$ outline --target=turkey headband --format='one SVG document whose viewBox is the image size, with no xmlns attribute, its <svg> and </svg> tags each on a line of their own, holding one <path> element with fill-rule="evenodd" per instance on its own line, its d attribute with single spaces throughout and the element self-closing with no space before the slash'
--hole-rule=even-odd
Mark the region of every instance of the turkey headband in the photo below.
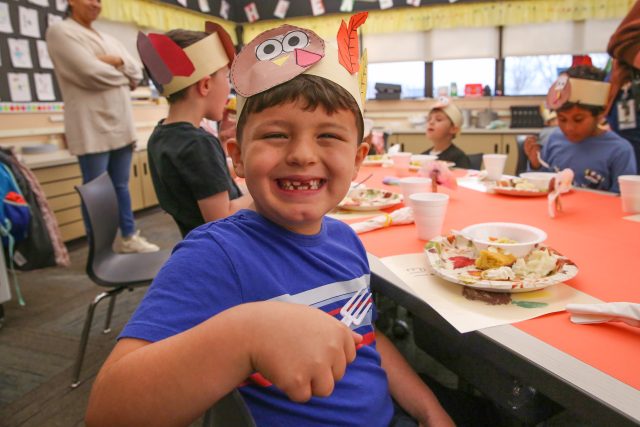
<svg viewBox="0 0 640 427">
<path fill-rule="evenodd" d="M 554 110 L 558 109 L 567 102 L 576 103 L 593 106 L 606 106 L 610 87 L 610 84 L 605 82 L 585 79 L 573 78 L 569 77 L 566 73 L 562 73 L 551 87 L 548 92 L 546 100 L 548 108 Z"/>
<path fill-rule="evenodd" d="M 181 90 L 193 84 L 202 78 L 212 74 L 230 63 L 234 59 L 235 51 L 232 40 L 223 27 L 212 22 L 205 22 L 205 32 L 210 34 L 202 39 L 183 49 L 166 35 L 151 33 L 146 35 L 139 31 L 137 41 L 137 49 L 144 65 L 149 75 L 163 96 L 168 96 Z"/>
<path fill-rule="evenodd" d="M 363 24 L 367 17 L 367 11 L 351 16 L 348 27 L 343 20 L 336 38 L 337 46 L 326 42 L 311 30 L 289 25 L 284 25 L 261 33 L 248 44 L 237 56 L 232 65 L 231 72 L 231 81 L 237 93 L 237 110 L 239 117 L 247 98 L 289 81 L 301 74 L 315 75 L 334 82 L 350 93 L 357 103 L 362 114 L 366 90 L 366 51 L 360 59 L 357 29 Z"/>
</svg>

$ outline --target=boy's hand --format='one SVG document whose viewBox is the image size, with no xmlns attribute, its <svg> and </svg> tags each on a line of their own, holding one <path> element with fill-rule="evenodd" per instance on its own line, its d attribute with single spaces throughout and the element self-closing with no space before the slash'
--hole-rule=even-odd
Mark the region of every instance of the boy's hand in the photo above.
<svg viewBox="0 0 640 427">
<path fill-rule="evenodd" d="M 335 383 L 343 377 L 347 365 L 356 358 L 356 344 L 362 341 L 362 336 L 353 332 L 349 328 L 321 310 L 298 304 L 275 302 L 267 302 L 254 305 L 257 309 L 253 314 L 251 336 L 248 342 L 252 367 L 284 392 L 292 401 L 305 402 L 313 396 L 327 396 L 332 393 Z"/>
<path fill-rule="evenodd" d="M 538 169 L 542 166 L 539 161 L 538 155 L 540 151 L 541 147 L 537 142 L 537 137 L 530 135 L 525 139 L 524 144 L 524 151 L 529 160 L 532 169 Z"/>
<path fill-rule="evenodd" d="M 113 66 L 117 68 L 123 65 L 124 65 L 123 59 L 119 56 L 106 54 L 101 54 L 103 55 L 97 55 L 97 58 L 101 61 Z"/>
</svg>

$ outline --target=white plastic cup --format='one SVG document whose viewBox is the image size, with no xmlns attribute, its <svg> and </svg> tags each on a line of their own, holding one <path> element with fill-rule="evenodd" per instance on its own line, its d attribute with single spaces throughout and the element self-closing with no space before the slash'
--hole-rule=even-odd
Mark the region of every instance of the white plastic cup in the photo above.
<svg viewBox="0 0 640 427">
<path fill-rule="evenodd" d="M 487 179 L 493 181 L 498 181 L 502 176 L 507 158 L 507 154 L 483 154 L 483 158 L 484 166 L 487 172 Z"/>
<path fill-rule="evenodd" d="M 414 214 L 414 219 L 418 236 L 422 240 L 429 240 L 441 234 L 449 198 L 448 194 L 438 193 L 413 193 L 409 197 Z"/>
<path fill-rule="evenodd" d="M 623 175 L 618 177 L 618 180 L 621 193 L 622 207 L 623 212 L 628 213 L 640 213 L 640 175 Z"/>
<path fill-rule="evenodd" d="M 399 180 L 399 185 L 401 189 L 403 196 L 405 205 L 410 206 L 410 195 L 416 193 L 422 193 L 431 191 L 431 179 L 424 177 L 404 177 Z"/>
<path fill-rule="evenodd" d="M 405 152 L 400 152 L 396 153 L 390 154 L 390 158 L 392 159 L 394 166 L 395 172 L 398 177 L 403 177 L 409 175 L 410 160 L 413 153 Z"/>
</svg>

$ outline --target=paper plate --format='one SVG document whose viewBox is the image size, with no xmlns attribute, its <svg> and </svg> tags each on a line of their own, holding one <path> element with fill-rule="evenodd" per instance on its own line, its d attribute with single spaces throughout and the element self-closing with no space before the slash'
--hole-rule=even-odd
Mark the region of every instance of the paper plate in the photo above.
<svg viewBox="0 0 640 427">
<path fill-rule="evenodd" d="M 413 164 L 409 166 L 409 169 L 413 171 L 418 171 L 421 167 L 422 166 L 413 165 Z M 456 167 L 455 166 L 455 162 L 446 162 L 447 167 L 452 168 Z"/>
<path fill-rule="evenodd" d="M 392 161 L 385 155 L 369 155 L 367 156 L 366 156 L 363 162 L 363 166 L 381 166 L 386 163 L 390 163 Z"/>
<path fill-rule="evenodd" d="M 357 189 L 349 192 L 347 196 L 338 206 L 340 208 L 345 210 L 360 211 L 366 211 L 383 209 L 394 206 L 402 202 L 403 198 L 401 194 L 391 192 L 377 189 Z"/>
<path fill-rule="evenodd" d="M 464 238 L 439 236 L 433 239 L 425 245 L 425 253 L 429 263 L 436 275 L 448 281 L 475 289 L 496 292 L 514 293 L 538 290 L 566 281 L 576 276 L 578 272 L 577 266 L 567 258 L 552 249 L 545 246 L 539 246 L 539 248 L 546 249 L 557 259 L 555 271 L 549 275 L 541 278 L 523 277 L 518 277 L 514 280 L 489 280 L 476 275 L 479 271 L 474 264 L 459 268 L 454 268 L 452 258 L 459 256 L 458 260 L 465 261 L 464 259 L 474 260 L 477 256 L 476 251 L 472 244 Z"/>
</svg>

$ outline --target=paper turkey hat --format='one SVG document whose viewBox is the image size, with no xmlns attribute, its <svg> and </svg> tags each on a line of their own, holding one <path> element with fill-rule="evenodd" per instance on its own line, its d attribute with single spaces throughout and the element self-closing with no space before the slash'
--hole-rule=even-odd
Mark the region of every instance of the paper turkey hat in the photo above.
<svg viewBox="0 0 640 427">
<path fill-rule="evenodd" d="M 366 51 L 360 59 L 357 30 L 367 19 L 367 11 L 351 16 L 348 27 L 343 20 L 336 38 L 336 45 L 326 42 L 311 30 L 289 25 L 285 25 L 263 32 L 246 45 L 233 62 L 231 70 L 231 80 L 237 93 L 237 110 L 239 117 L 247 98 L 289 81 L 301 74 L 315 75 L 334 82 L 350 93 L 357 103 L 362 114 L 364 114 L 364 100 L 366 92 Z"/>
<path fill-rule="evenodd" d="M 218 24 L 211 22 L 205 22 L 205 31 L 209 35 L 187 47 L 183 49 L 170 38 L 163 34 L 151 33 L 147 35 L 141 32 L 138 33 L 137 48 L 143 63 L 149 75 L 163 96 L 168 96 L 181 90 L 195 83 L 202 78 L 212 74 L 230 63 L 235 55 L 234 45 L 228 33 Z"/>
<path fill-rule="evenodd" d="M 599 81 L 569 77 L 567 73 L 562 73 L 550 88 L 546 99 L 548 108 L 552 110 L 557 110 L 563 105 L 568 102 L 593 106 L 606 106 L 610 87 L 610 83 Z"/>
</svg>

